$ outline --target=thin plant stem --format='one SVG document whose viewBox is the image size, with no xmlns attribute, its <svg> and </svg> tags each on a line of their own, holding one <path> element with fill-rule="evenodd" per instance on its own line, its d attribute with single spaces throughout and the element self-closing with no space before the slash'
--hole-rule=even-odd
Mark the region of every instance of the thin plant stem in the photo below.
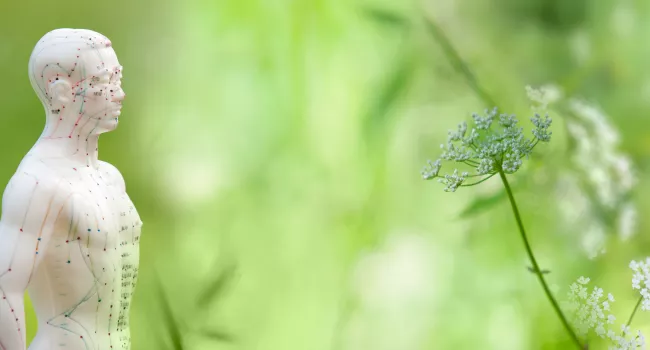
<svg viewBox="0 0 650 350">
<path fill-rule="evenodd" d="M 534 272 L 542 286 L 547 297 L 561 321 L 564 327 L 571 337 L 573 341 L 579 349 L 584 349 L 584 348 L 579 339 L 561 310 L 558 303 L 553 296 L 543 275 L 531 248 L 524 228 L 520 214 L 517 206 L 510 186 L 506 178 L 506 174 L 500 169 L 499 174 L 505 187 L 507 193 L 511 204 L 512 210 L 516 220 L 520 234 L 525 246 L 527 254 L 533 266 Z"/>
<path fill-rule="evenodd" d="M 643 300 L 643 296 L 640 296 L 638 301 L 635 306 L 626 324 L 626 328 L 630 326 L 635 315 L 641 304 Z"/>
<path fill-rule="evenodd" d="M 487 177 L 477 182 L 469 184 L 465 184 L 459 185 L 462 187 L 469 187 L 477 185 L 488 180 L 494 176 L 496 174 L 492 174 Z M 479 175 L 482 176 L 484 175 Z"/>
<path fill-rule="evenodd" d="M 442 48 L 447 58 L 457 71 L 463 75 L 471 88 L 488 107 L 492 107 L 497 106 L 495 102 L 492 98 L 480 85 L 474 74 L 458 53 L 442 30 L 430 16 L 423 16 L 429 31 Z"/>
<path fill-rule="evenodd" d="M 442 30 L 432 18 L 425 16 L 424 20 L 429 31 L 442 48 L 445 55 L 450 62 L 459 73 L 464 76 L 468 84 L 476 94 L 487 106 L 491 107 L 497 105 L 490 95 L 481 87 L 476 77 L 446 36 Z M 564 327 L 571 337 L 573 341 L 580 350 L 585 349 L 578 337 L 569 324 L 552 294 L 537 263 L 529 243 L 515 200 L 505 174 L 501 169 L 499 174 L 505 186 L 519 230 L 521 236 L 537 277 L 541 284 L 547 297 L 551 303 L 556 313 L 560 319 Z"/>
</svg>

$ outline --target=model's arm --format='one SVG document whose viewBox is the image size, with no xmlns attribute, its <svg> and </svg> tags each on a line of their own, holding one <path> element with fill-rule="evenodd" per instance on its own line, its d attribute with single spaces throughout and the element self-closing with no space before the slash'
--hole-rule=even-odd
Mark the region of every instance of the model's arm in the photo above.
<svg viewBox="0 0 650 350">
<path fill-rule="evenodd" d="M 46 252 L 47 245 L 57 218 L 65 202 L 62 198 L 61 189 L 56 182 L 39 180 L 37 176 L 20 172 L 14 176 L 5 190 L 2 200 L 2 215 L 0 221 L 0 349 L 7 350 L 20 350 L 26 348 L 25 335 L 24 303 L 23 296 L 32 276 Z"/>
</svg>

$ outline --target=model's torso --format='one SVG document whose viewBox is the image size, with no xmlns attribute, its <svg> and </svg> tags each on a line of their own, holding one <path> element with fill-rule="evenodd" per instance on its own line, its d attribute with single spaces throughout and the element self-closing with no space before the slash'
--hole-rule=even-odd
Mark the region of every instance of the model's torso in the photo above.
<svg viewBox="0 0 650 350">
<path fill-rule="evenodd" d="M 95 350 L 130 349 L 129 314 L 130 304 L 138 274 L 139 242 L 142 223 L 133 204 L 121 185 L 122 181 L 118 172 L 108 164 L 102 162 L 98 171 L 91 168 L 75 168 L 59 163 L 55 166 L 41 162 L 54 171 L 66 188 L 71 190 L 73 198 L 70 202 L 71 216 L 57 219 L 55 231 L 48 242 L 43 242 L 46 246 L 39 266 L 33 273 L 29 287 L 29 294 L 39 320 L 38 332 L 29 349 L 34 350 L 64 349 L 69 350 Z M 29 161 L 18 170 L 29 172 Z"/>
</svg>

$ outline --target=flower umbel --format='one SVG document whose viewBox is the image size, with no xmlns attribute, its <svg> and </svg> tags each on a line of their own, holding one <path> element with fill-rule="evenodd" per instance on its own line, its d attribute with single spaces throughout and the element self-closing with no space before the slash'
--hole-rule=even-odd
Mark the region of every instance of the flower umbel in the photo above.
<svg viewBox="0 0 650 350">
<path fill-rule="evenodd" d="M 611 304 L 616 301 L 611 293 L 605 297 L 603 289 L 595 286 L 590 293 L 588 289 L 589 278 L 581 277 L 571 285 L 568 295 L 568 300 L 564 305 L 578 334 L 583 337 L 588 337 L 591 330 L 597 336 L 608 341 L 609 345 L 609 349 L 621 350 L 636 349 L 638 348 L 645 349 L 645 339 L 639 330 L 635 333 L 630 332 L 629 326 L 623 325 L 619 328 L 615 327 L 616 318 L 611 312 Z"/>
<path fill-rule="evenodd" d="M 534 126 L 531 139 L 524 136 L 523 128 L 518 125 L 518 119 L 513 115 L 499 114 L 496 107 L 491 110 L 485 110 L 484 115 L 474 114 L 473 119 L 474 126 L 469 130 L 466 122 L 459 124 L 458 129 L 449 131 L 447 143 L 442 145 L 443 152 L 437 161 L 428 161 L 428 165 L 422 170 L 422 175 L 425 180 L 437 178 L 439 182 L 446 186 L 444 190 L 448 192 L 454 192 L 460 187 L 474 186 L 501 172 L 508 174 L 515 173 L 523 164 L 523 159 L 529 157 L 536 145 L 540 142 L 550 142 L 552 132 L 548 131 L 553 120 L 546 115 L 542 118 L 538 113 L 530 119 Z M 476 173 L 462 172 L 455 168 L 452 174 L 440 175 L 443 161 L 459 163 L 474 169 Z M 466 183 L 469 178 L 476 180 L 470 183 Z"/>
</svg>

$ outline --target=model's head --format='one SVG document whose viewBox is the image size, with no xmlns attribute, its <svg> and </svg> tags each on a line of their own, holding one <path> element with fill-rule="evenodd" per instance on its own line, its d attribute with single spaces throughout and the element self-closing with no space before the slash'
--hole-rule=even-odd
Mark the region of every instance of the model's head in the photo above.
<svg viewBox="0 0 650 350">
<path fill-rule="evenodd" d="M 75 129 L 91 130 L 96 134 L 116 129 L 124 95 L 121 85 L 122 68 L 112 47 L 110 40 L 101 34 L 90 30 L 65 28 L 53 30 L 42 37 L 33 50 L 29 63 L 29 75 L 32 86 L 45 107 L 49 123 L 60 121 Z"/>
</svg>

